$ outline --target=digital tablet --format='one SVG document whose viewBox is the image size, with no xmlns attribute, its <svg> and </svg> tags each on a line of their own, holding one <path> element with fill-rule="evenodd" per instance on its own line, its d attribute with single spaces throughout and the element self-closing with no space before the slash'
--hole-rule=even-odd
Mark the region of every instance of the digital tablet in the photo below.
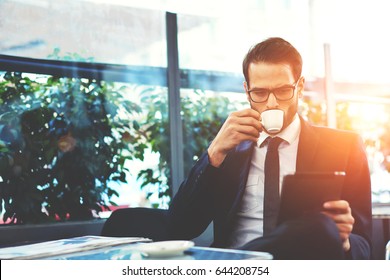
<svg viewBox="0 0 390 280">
<path fill-rule="evenodd" d="M 345 172 L 332 172 L 328 173 L 296 173 L 292 175 L 286 175 L 283 180 L 282 186 L 278 224 L 288 220 L 295 219 L 308 212 L 313 212 L 320 211 L 323 207 L 324 201 L 341 200 L 341 192 L 345 176 Z"/>
</svg>

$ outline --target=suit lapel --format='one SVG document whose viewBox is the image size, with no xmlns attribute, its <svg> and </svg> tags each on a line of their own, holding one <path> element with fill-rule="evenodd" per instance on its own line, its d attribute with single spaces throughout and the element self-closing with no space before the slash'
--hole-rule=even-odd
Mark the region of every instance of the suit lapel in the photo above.
<svg viewBox="0 0 390 280">
<path fill-rule="evenodd" d="M 298 147 L 296 167 L 296 172 L 299 172 L 311 170 L 315 164 L 314 159 L 316 152 L 318 148 L 320 138 L 311 126 L 305 121 L 300 117 L 301 123 L 301 129 Z"/>
<path fill-rule="evenodd" d="M 227 217 L 231 217 L 231 214 L 234 213 L 240 202 L 245 188 L 249 171 L 254 145 L 254 143 L 250 141 L 246 141 L 239 144 L 236 148 L 234 153 L 235 155 L 234 161 L 235 161 L 234 165 L 236 166 L 236 170 L 238 173 L 238 183 L 239 183 L 235 198 L 231 208 Z"/>
</svg>

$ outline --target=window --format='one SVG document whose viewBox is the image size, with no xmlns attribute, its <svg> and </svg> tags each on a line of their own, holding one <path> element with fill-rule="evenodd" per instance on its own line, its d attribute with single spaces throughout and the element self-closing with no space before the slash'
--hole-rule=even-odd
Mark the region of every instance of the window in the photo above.
<svg viewBox="0 0 390 280">
<path fill-rule="evenodd" d="M 384 69 L 374 66 L 363 54 L 373 40 L 371 30 L 387 24 L 387 17 L 379 16 L 355 30 L 357 20 L 361 18 L 367 4 L 346 0 L 341 9 L 338 1 L 259 1 L 255 0 L 230 2 L 201 0 L 191 7 L 184 2 L 170 1 L 127 1 L 81 0 L 61 1 L 37 0 L 17 1 L 1 1 L 0 8 L 0 23 L 2 30 L 0 48 L 0 79 L 3 111 L 0 120 L 1 174 L 14 162 L 7 153 L 8 143 L 14 135 L 22 135 L 22 114 L 45 106 L 58 111 L 38 114 L 48 117 L 40 122 L 47 131 L 50 127 L 50 118 L 61 117 L 62 101 L 71 96 L 76 99 L 91 91 L 92 99 L 85 99 L 83 108 L 78 111 L 81 117 L 68 121 L 70 113 L 66 113 L 65 123 L 84 124 L 87 112 L 95 106 L 106 111 L 107 122 L 122 126 L 100 142 L 95 139 L 93 150 L 117 141 L 120 151 L 114 166 L 120 163 L 123 169 L 109 180 L 98 179 L 90 183 L 100 189 L 106 187 L 120 193 L 119 197 L 112 196 L 112 208 L 147 204 L 152 207 L 167 207 L 172 190 L 172 165 L 176 159 L 171 159 L 172 132 L 170 128 L 169 103 L 172 97 L 168 80 L 166 11 L 177 13 L 177 27 L 179 69 L 174 69 L 180 78 L 180 105 L 175 116 L 183 122 L 183 142 L 174 148 L 183 151 L 184 174 L 188 173 L 190 167 L 211 140 L 229 112 L 246 106 L 246 98 L 243 93 L 241 67 L 242 59 L 251 45 L 269 36 L 281 36 L 292 42 L 303 53 L 306 82 L 305 99 L 301 110 L 315 123 L 327 124 L 326 104 L 324 64 L 323 43 L 331 45 L 332 81 L 338 127 L 359 131 L 365 140 L 373 174 L 373 199 L 378 202 L 389 202 L 388 134 L 387 124 L 389 116 L 388 97 L 390 86 L 384 82 Z M 55 150 L 40 169 L 47 170 L 58 164 L 61 151 L 57 142 Z M 352 4 L 357 7 L 347 24 L 329 25 L 328 17 L 331 12 L 337 10 L 332 16 L 335 23 L 345 22 L 344 14 Z M 386 60 L 387 42 L 377 38 L 375 54 Z M 16 110 L 13 106 L 18 106 L 20 117 L 14 117 L 15 126 L 10 130 L 5 116 Z M 12 96 L 14 104 L 5 98 L 11 88 L 25 93 Z M 72 139 L 68 138 L 60 143 L 63 149 L 72 148 Z M 387 9 L 378 5 L 375 9 L 380 16 Z M 119 110 L 115 119 L 109 110 L 116 106 Z M 63 96 L 54 94 L 59 88 L 66 89 Z M 306 104 L 313 105 L 314 111 L 305 112 Z M 380 113 L 360 117 L 367 111 Z M 26 135 L 39 136 L 39 132 L 31 131 Z M 1 175 L 0 181 L 6 182 L 6 175 Z M 346 44 L 345 34 L 352 36 Z M 39 185 L 41 189 L 47 188 L 47 183 Z M 107 196 L 102 198 L 106 202 L 110 200 Z M 76 88 L 80 95 L 71 90 Z M 32 194 L 25 197 L 36 197 Z"/>
<path fill-rule="evenodd" d="M 126 6 L 76 1 L 3 1 L 1 5 L 2 29 L 7 30 L 0 46 L 1 59 L 0 76 L 2 109 L 0 124 L 2 166 L 0 170 L 3 206 L 2 213 L 8 223 L 16 216 L 15 222 L 40 222 L 46 220 L 46 215 L 40 215 L 42 202 L 43 210 L 50 214 L 52 219 L 85 218 L 84 207 L 98 210 L 101 205 L 108 204 L 111 208 L 133 206 L 166 207 L 169 200 L 168 177 L 160 167 L 160 153 L 148 142 L 157 133 L 169 145 L 168 130 L 158 131 L 158 127 L 167 126 L 167 102 L 165 12 Z M 32 141 L 38 151 L 31 157 Z M 30 183 L 20 184 L 21 180 Z"/>
</svg>

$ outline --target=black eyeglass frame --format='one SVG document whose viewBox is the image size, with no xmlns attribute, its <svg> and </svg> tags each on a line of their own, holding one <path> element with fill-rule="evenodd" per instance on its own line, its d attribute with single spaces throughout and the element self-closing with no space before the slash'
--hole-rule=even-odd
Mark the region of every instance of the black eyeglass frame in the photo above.
<svg viewBox="0 0 390 280">
<path fill-rule="evenodd" d="M 273 93 L 275 97 L 278 101 L 286 101 L 290 100 L 294 97 L 295 93 L 296 87 L 301 78 L 301 76 L 294 84 L 290 85 L 284 85 L 284 86 L 272 89 L 268 89 L 264 88 L 258 89 L 249 90 L 247 91 L 252 102 L 257 103 L 263 103 L 267 102 L 271 93 Z M 283 88 L 288 88 L 293 89 L 293 93 L 292 93 L 291 97 L 290 97 L 286 99 L 282 99 L 278 98 L 274 91 L 280 89 L 285 89 Z M 255 91 L 259 91 L 260 90 L 266 90 L 268 94 L 267 97 L 264 101 L 254 101 L 252 97 L 251 92 Z"/>
</svg>

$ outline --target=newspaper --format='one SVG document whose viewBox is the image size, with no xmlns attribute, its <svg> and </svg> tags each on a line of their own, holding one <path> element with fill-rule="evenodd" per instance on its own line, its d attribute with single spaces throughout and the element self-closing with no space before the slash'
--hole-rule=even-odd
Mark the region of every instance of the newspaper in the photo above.
<svg viewBox="0 0 390 280">
<path fill-rule="evenodd" d="M 151 242 L 151 239 L 139 237 L 110 237 L 87 235 L 89 236 L 84 236 L 37 243 L 33 244 L 2 248 L 0 248 L 0 259 L 36 259 L 53 256 L 66 254 L 85 251 L 106 247 L 108 247 L 125 244 L 129 244 L 141 242 Z"/>
</svg>

